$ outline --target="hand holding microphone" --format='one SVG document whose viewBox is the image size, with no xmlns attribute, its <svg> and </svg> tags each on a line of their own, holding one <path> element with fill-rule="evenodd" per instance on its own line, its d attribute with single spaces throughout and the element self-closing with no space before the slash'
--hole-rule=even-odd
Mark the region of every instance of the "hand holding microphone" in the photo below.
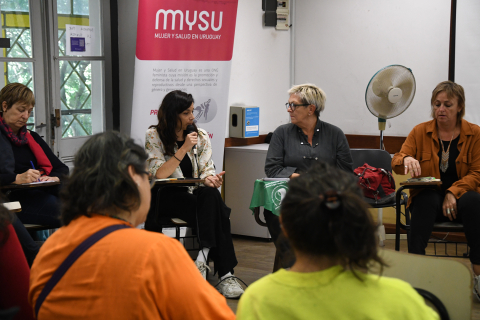
<svg viewBox="0 0 480 320">
<path fill-rule="evenodd" d="M 196 131 L 195 133 L 195 129 L 193 125 L 188 125 L 186 129 L 187 136 L 186 134 L 184 145 L 186 145 L 189 151 L 193 146 L 193 150 L 194 154 L 197 154 L 196 146 L 198 141 L 198 136 Z"/>
</svg>

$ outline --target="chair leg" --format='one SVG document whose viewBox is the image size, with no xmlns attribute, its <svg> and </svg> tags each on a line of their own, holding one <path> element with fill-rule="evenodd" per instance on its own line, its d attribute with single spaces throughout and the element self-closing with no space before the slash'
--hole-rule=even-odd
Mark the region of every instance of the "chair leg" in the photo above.
<svg viewBox="0 0 480 320">
<path fill-rule="evenodd" d="M 180 240 L 180 228 L 179 226 L 175 226 L 175 231 L 176 229 L 175 233 L 175 237 L 179 242 Z"/>
<path fill-rule="evenodd" d="M 385 228 L 383 224 L 383 210 L 382 208 L 378 208 L 377 225 L 377 230 L 379 238 L 379 246 L 385 246 L 384 241 L 386 238 L 385 232 Z"/>
<path fill-rule="evenodd" d="M 410 212 L 408 208 L 406 206 L 406 200 L 404 205 L 406 226 L 407 242 L 407 252 L 409 252 L 410 242 L 409 243 L 411 229 L 410 228 L 411 221 Z"/>
</svg>

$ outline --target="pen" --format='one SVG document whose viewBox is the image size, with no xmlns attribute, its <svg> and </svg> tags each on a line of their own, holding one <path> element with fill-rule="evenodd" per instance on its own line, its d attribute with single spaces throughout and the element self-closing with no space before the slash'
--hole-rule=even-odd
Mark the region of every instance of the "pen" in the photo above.
<svg viewBox="0 0 480 320">
<path fill-rule="evenodd" d="M 34 165 L 32 160 L 31 162 L 30 160 L 31 165 L 33 170 L 36 170 Z M 41 179 L 37 179 L 38 183 L 40 180 Z"/>
</svg>

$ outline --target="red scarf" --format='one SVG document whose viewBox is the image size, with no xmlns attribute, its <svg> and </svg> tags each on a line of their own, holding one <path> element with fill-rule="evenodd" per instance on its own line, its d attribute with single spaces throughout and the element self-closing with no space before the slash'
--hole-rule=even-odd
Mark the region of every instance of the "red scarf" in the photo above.
<svg viewBox="0 0 480 320">
<path fill-rule="evenodd" d="M 45 153 L 41 147 L 34 139 L 26 128 L 26 126 L 22 127 L 19 131 L 18 136 L 13 133 L 12 129 L 8 126 L 0 114 L 0 129 L 9 139 L 13 143 L 18 146 L 23 146 L 21 145 L 27 144 L 33 153 L 37 161 L 38 170 L 43 171 L 42 175 L 43 174 L 48 176 L 51 172 L 53 168 L 51 163 Z"/>
<path fill-rule="evenodd" d="M 44 174 L 48 176 L 51 172 L 53 168 L 52 164 L 51 163 L 43 150 L 40 145 L 36 142 L 32 136 L 31 137 L 30 131 L 27 130 L 26 136 L 28 141 L 28 145 L 33 153 L 37 161 L 38 168 L 37 169 L 43 170 Z"/>
</svg>

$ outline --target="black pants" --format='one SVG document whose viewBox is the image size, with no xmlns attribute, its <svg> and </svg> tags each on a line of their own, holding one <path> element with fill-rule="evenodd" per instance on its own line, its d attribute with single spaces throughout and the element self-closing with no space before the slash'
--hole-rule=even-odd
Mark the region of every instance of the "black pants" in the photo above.
<svg viewBox="0 0 480 320">
<path fill-rule="evenodd" d="M 231 210 L 224 203 L 219 192 L 216 188 L 206 187 L 200 187 L 195 190 L 193 194 L 187 193 L 187 188 L 177 187 L 166 187 L 161 190 L 158 201 L 160 206 L 157 217 L 155 213 L 155 208 L 157 201 L 157 196 L 158 188 L 152 189 L 152 205 L 145 224 L 145 229 L 151 231 L 161 232 L 162 223 L 168 222 L 170 218 L 176 217 L 186 221 L 191 226 L 195 228 L 200 240 L 200 246 L 210 248 L 209 256 L 215 263 L 215 270 L 221 276 L 233 271 L 234 267 L 237 265 L 237 261 L 231 236 L 230 219 L 229 220 Z"/>
<path fill-rule="evenodd" d="M 12 223 L 29 265 L 31 266 L 39 250 L 39 246 L 34 240 L 23 224 L 33 224 L 48 225 L 55 229 L 61 226 L 59 218 L 60 214 L 58 195 L 60 189 L 60 185 L 50 187 L 46 187 L 27 189 L 17 189 L 12 191 L 8 196 L 9 201 L 19 201 L 23 210 L 17 213 L 17 218 Z"/>
<path fill-rule="evenodd" d="M 295 256 L 293 251 L 288 240 L 280 228 L 279 217 L 268 210 L 264 210 L 264 215 L 268 229 L 276 248 L 277 252 L 279 256 L 280 262 L 282 268 L 290 268 L 295 262 Z"/>
<path fill-rule="evenodd" d="M 435 222 L 443 222 L 450 221 L 447 217 L 443 216 L 442 207 L 444 199 L 444 195 L 435 190 L 424 190 L 414 198 L 410 208 L 412 213 L 411 224 L 411 229 L 409 239 L 409 253 L 424 254 Z M 470 260 L 472 264 L 480 264 L 480 194 L 470 190 L 457 200 L 457 218 L 452 220 L 463 223 L 464 229 L 468 244 L 470 247 Z"/>
</svg>

